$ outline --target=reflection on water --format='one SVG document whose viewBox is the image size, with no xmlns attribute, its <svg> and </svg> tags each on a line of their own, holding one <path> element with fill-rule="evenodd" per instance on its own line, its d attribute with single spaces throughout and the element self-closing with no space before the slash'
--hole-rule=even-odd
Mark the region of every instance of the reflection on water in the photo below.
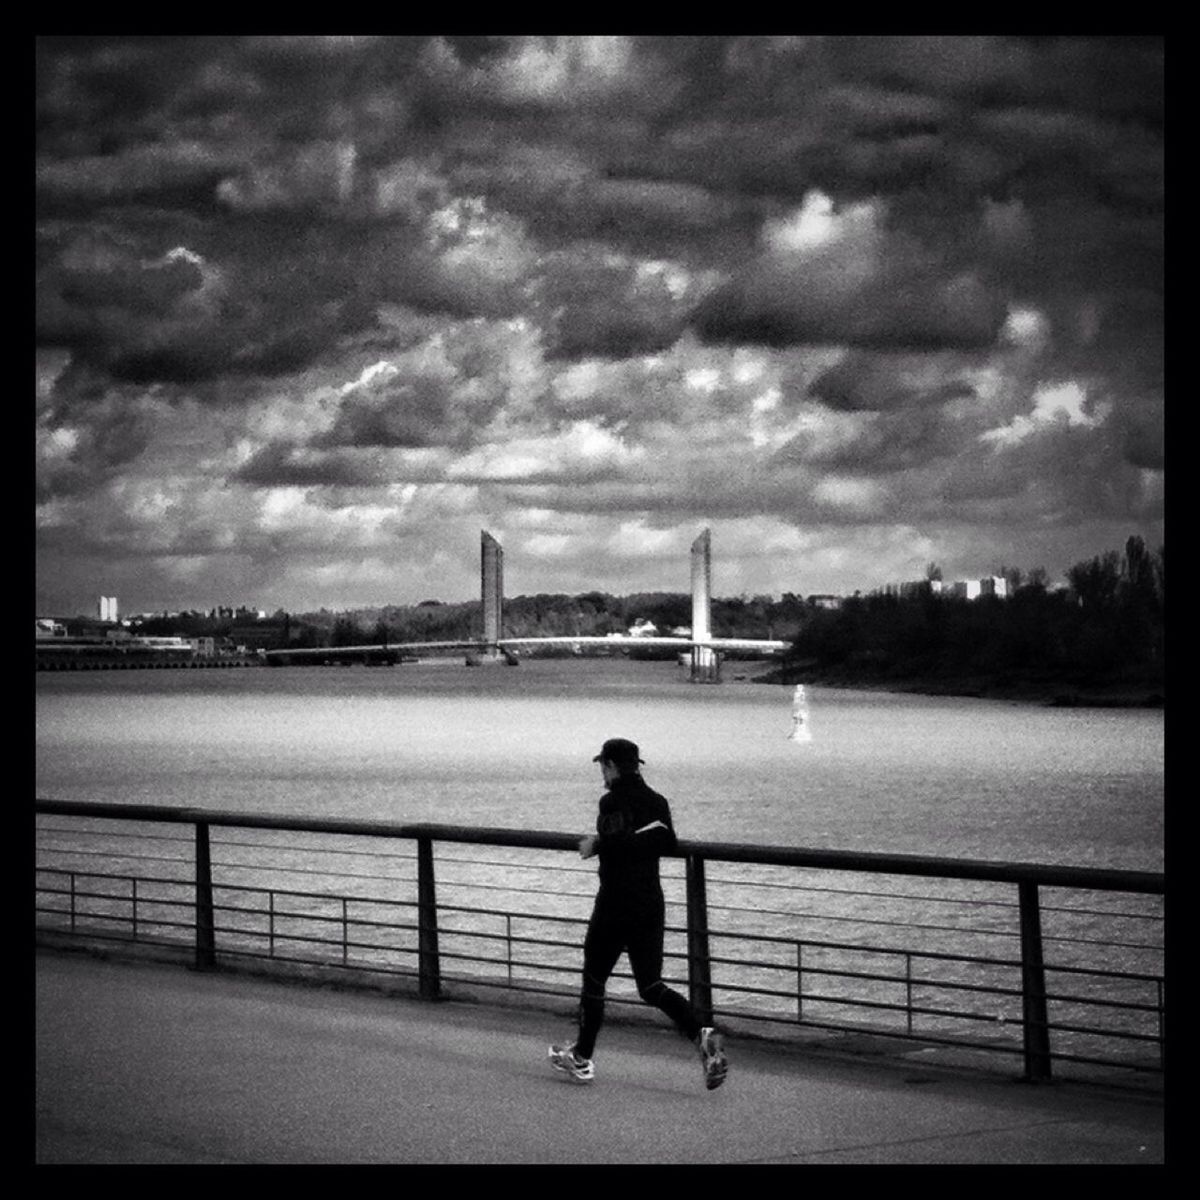
<svg viewBox="0 0 1200 1200">
<path fill-rule="evenodd" d="M 794 741 L 793 689 L 731 681 L 717 686 L 689 685 L 673 664 L 601 660 L 528 660 L 518 668 L 467 669 L 456 661 L 383 669 L 306 667 L 275 670 L 47 673 L 37 675 L 37 792 L 44 797 L 572 831 L 590 827 L 601 785 L 592 758 L 604 738 L 621 734 L 641 743 L 648 780 L 670 797 L 680 836 L 698 839 L 1161 870 L 1163 863 L 1163 712 L 1156 710 L 1054 709 L 1028 704 L 806 688 L 808 742 Z"/>
</svg>

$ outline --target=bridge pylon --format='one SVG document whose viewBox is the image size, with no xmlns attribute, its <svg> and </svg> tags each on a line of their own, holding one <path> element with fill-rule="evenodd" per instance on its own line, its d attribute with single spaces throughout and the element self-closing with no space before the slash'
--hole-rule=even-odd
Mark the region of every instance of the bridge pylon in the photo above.
<svg viewBox="0 0 1200 1200">
<path fill-rule="evenodd" d="M 485 529 L 481 534 L 481 590 L 482 612 L 482 639 L 485 644 L 479 651 L 472 652 L 467 659 L 468 665 L 488 665 L 514 662 L 511 656 L 504 654 L 496 643 L 501 636 L 503 613 L 503 549 L 499 542 Z"/>
</svg>

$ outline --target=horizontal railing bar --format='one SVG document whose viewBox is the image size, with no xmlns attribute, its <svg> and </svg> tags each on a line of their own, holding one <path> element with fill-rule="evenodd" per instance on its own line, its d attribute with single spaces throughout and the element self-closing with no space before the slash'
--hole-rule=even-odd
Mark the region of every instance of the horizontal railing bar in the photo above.
<svg viewBox="0 0 1200 1200">
<path fill-rule="evenodd" d="M 383 874 L 349 869 L 356 864 L 346 863 L 336 868 L 330 867 L 317 868 L 310 865 L 291 865 L 273 864 L 268 867 L 259 862 L 238 860 L 222 857 L 216 865 L 225 870 L 239 871 L 246 870 L 269 870 L 275 874 L 298 876 L 315 875 L 348 878 L 357 878 L 398 881 L 410 881 L 416 878 L 415 872 L 404 875 L 396 873 Z M 394 860 L 403 863 L 407 867 L 415 862 L 415 858 L 404 857 Z M 259 852 L 274 851 L 274 847 L 261 847 Z M 215 843 L 214 849 L 220 845 Z"/>
<path fill-rule="evenodd" d="M 1047 974 L 1066 974 L 1087 976 L 1097 978 L 1122 980 L 1130 982 L 1151 983 L 1160 983 L 1164 980 L 1161 974 L 1120 970 L 1109 968 L 1092 967 L 1047 963 L 1045 969 Z"/>
<path fill-rule="evenodd" d="M 415 979 L 419 973 L 416 969 L 407 969 L 401 966 L 386 966 L 382 964 L 372 964 L 368 969 L 358 963 L 342 963 L 338 957 L 322 958 L 306 958 L 279 954 L 270 961 L 274 964 L 278 963 L 357 971 L 369 970 L 373 974 L 385 974 Z M 247 958 L 258 958 L 262 956 L 252 951 L 230 948 L 222 952 L 232 957 Z M 336 946 L 340 950 L 341 942 Z M 396 953 L 407 953 L 405 950 Z"/>
<path fill-rule="evenodd" d="M 275 865 L 268 866 L 261 864 L 220 861 L 214 865 L 214 871 L 256 871 L 260 874 L 267 873 L 278 876 L 306 878 L 310 877 L 365 880 L 403 884 L 416 883 L 416 875 L 394 875 L 390 876 L 329 869 L 287 867 Z M 214 879 L 214 886 L 248 886 Z"/>
<path fill-rule="evenodd" d="M 229 848 L 233 847 L 260 850 L 283 851 L 299 853 L 318 853 L 331 856 L 350 857 L 380 858 L 389 860 L 416 861 L 416 853 L 397 850 L 380 851 L 355 848 L 341 849 L 326 842 L 310 844 L 265 842 L 213 837 L 212 842 L 213 847 Z"/>
<path fill-rule="evenodd" d="M 809 911 L 792 913 L 766 911 L 752 908 L 730 909 L 724 911 L 788 917 L 799 920 L 814 920 L 832 923 L 848 923 L 857 925 L 907 929 L 919 931 L 976 934 L 994 937 L 1019 937 L 1019 931 L 994 929 L 967 925 L 951 925 L 901 920 L 890 918 L 872 918 L 855 915 L 837 915 Z M 719 911 L 721 906 L 711 905 L 711 911 Z"/>
<path fill-rule="evenodd" d="M 914 948 L 838 942 L 776 934 L 745 933 L 730 931 L 712 931 L 712 939 L 740 942 L 761 942 L 774 945 L 793 947 L 799 943 L 806 949 L 831 950 L 875 955 L 908 956 L 934 961 L 944 961 L 1007 967 L 1020 967 L 1020 959 L 1004 959 L 987 956 L 925 950 Z"/>
<path fill-rule="evenodd" d="M 1163 913 L 1139 912 L 1129 912 L 1115 909 L 1111 910 L 1104 909 L 1080 908 L 1042 904 L 1041 911 L 1045 914 L 1065 914 L 1075 916 L 1094 916 L 1110 918 L 1121 920 L 1145 920 L 1161 924 L 1165 922 L 1165 917 Z"/>
<path fill-rule="evenodd" d="M 1160 952 L 1165 948 L 1160 944 L 1137 942 L 1131 942 L 1116 940 L 1104 940 L 1092 938 L 1044 935 L 1042 940 L 1047 944 L 1052 942 L 1066 945 L 1099 947 L 1119 949 L 1148 950 Z"/>
<path fill-rule="evenodd" d="M 330 903 L 340 902 L 341 897 L 328 893 L 301 891 L 264 885 L 235 884 L 231 882 L 214 880 L 213 886 L 214 892 L 219 891 L 242 893 L 256 893 L 262 895 L 272 894 L 293 899 L 319 900 Z M 415 899 L 407 900 L 390 897 L 368 896 L 370 897 L 350 897 L 356 903 L 405 906 L 417 903 Z"/>
<path fill-rule="evenodd" d="M 120 859 L 124 861 L 143 862 L 174 863 L 191 868 L 191 859 L 170 856 L 145 854 L 127 850 L 97 850 L 62 848 L 56 847 L 47 851 L 52 854 L 82 858 Z"/>
<path fill-rule="evenodd" d="M 1129 1012 L 1141 1012 L 1149 1014 L 1158 1014 L 1162 1011 L 1157 1003 L 1133 1000 L 1119 1001 L 1097 997 L 1092 998 L 1067 994 L 1048 993 L 1046 997 L 1048 1001 L 1064 1005 L 1075 1005 Z"/>
<path fill-rule="evenodd" d="M 177 845 L 192 846 L 192 840 L 184 835 L 146 831 L 126 831 L 105 833 L 98 829 L 85 830 L 77 826 L 51 826 L 39 825 L 36 829 L 37 834 L 78 836 L 82 832 L 96 833 L 106 837 L 117 837 L 127 840 L 146 842 L 159 842 Z"/>
<path fill-rule="evenodd" d="M 832 950 L 870 955 L 909 956 L 921 959 L 1011 968 L 1019 967 L 1019 961 L 921 950 L 806 939 L 803 944 L 810 949 Z M 447 905 L 441 905 L 442 911 L 544 922 L 584 923 L 584 918 L 554 914 Z M 1047 972 L 1151 983 L 1161 980 L 1159 975 L 1048 963 Z M 266 895 L 271 893 L 293 899 L 309 899 L 335 904 L 338 900 L 328 894 L 218 882 L 214 889 Z M 795 945 L 795 937 L 740 932 L 723 934 L 716 930 L 712 937 L 747 942 L 759 941 L 789 946 Z M 417 901 L 385 897 L 350 897 L 352 904 L 412 908 Z M 762 960 L 714 956 L 713 961 L 735 966 L 756 966 L 771 969 L 787 969 L 786 965 Z M 76 889 L 77 898 L 105 899 L 129 903 L 127 894 Z M 341 916 L 277 910 L 277 916 L 299 919 L 341 921 Z M 192 903 L 189 899 L 173 900 L 167 897 L 141 896 L 139 901 L 164 905 L 174 904 L 186 907 Z M 78 877 L 132 881 L 131 876 L 76 871 Z M 139 882 L 184 887 L 187 882 L 158 877 L 139 877 Z M 264 910 L 222 903 L 222 910 L 257 914 Z M 63 868 L 37 868 L 46 873 L 70 874 Z M 68 895 L 67 891 L 43 887 L 45 894 Z M 673 925 L 667 931 L 682 934 L 687 930 Z M 863 975 L 862 977 L 884 979 L 896 977 Z M 936 982 L 916 979 L 915 983 L 932 984 Z M 356 917 L 355 921 L 364 923 L 366 918 Z M 1054 998 L 1074 999 L 1056 994 Z"/>
<path fill-rule="evenodd" d="M 84 936 L 89 940 L 101 942 L 117 942 L 123 944 L 135 943 L 139 945 L 177 949 L 186 951 L 190 949 L 189 940 L 185 938 L 173 939 L 146 937 L 134 937 L 131 931 L 122 932 L 114 931 L 90 930 Z M 76 937 L 80 936 L 78 929 L 73 935 L 68 930 L 51 929 L 44 931 L 51 934 L 65 934 Z M 177 928 L 177 926 L 167 925 L 167 928 Z"/>
<path fill-rule="evenodd" d="M 856 851 L 779 847 L 687 840 L 680 840 L 677 857 L 695 855 L 709 860 L 795 867 L 811 867 L 883 874 L 980 880 L 1093 890 L 1164 894 L 1165 884 L 1162 873 L 1101 868 L 1053 866 L 1033 863 L 994 862 Z M 45 813 L 240 827 L 399 838 L 424 838 L 437 841 L 557 850 L 576 850 L 579 836 L 560 832 L 467 827 L 427 823 L 411 824 L 360 819 L 304 818 L 194 808 L 37 799 L 34 810 Z"/>
<path fill-rule="evenodd" d="M 1157 1034 L 1140 1033 L 1130 1030 L 1105 1029 L 1100 1027 L 1062 1023 L 1051 1021 L 1048 1026 L 1052 1031 L 1085 1035 L 1095 1038 L 1158 1044 L 1161 1040 Z"/>
<path fill-rule="evenodd" d="M 76 867 L 41 865 L 35 865 L 35 872 L 39 874 L 51 874 L 86 879 L 132 878 L 122 873 L 109 871 L 88 870 Z M 169 876 L 139 875 L 137 877 L 140 883 L 158 883 L 170 886 L 187 886 L 191 880 L 191 876 L 180 878 Z"/>
<path fill-rule="evenodd" d="M 751 880 L 716 875 L 709 877 L 709 883 L 745 889 L 766 889 L 805 893 L 822 896 L 832 895 L 859 898 L 880 898 L 944 904 L 969 904 L 973 906 L 1013 909 L 1019 906 L 1011 901 L 960 896 L 939 896 L 928 893 L 915 893 L 890 890 L 886 891 L 789 883 L 781 881 Z"/>
<path fill-rule="evenodd" d="M 594 892 L 552 892 L 545 888 L 525 887 L 511 884 L 448 880 L 439 879 L 439 887 L 468 889 L 479 891 L 496 891 L 514 894 L 528 894 L 559 897 L 565 899 L 578 899 L 591 900 Z"/>
<path fill-rule="evenodd" d="M 191 922 L 183 922 L 171 921 L 164 917 L 149 918 L 144 920 L 139 915 L 139 927 L 143 925 L 154 927 L 176 928 L 190 931 L 194 928 Z M 116 915 L 85 913 L 76 913 L 76 919 L 90 920 L 119 921 L 126 924 L 131 924 L 131 917 L 127 915 Z M 70 918 L 69 910 L 35 906 L 35 912 L 43 915 Z"/>
</svg>

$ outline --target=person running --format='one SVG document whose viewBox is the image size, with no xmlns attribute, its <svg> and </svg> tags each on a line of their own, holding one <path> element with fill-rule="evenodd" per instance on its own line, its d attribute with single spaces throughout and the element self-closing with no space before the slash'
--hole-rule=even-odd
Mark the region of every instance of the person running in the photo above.
<svg viewBox="0 0 1200 1200">
<path fill-rule="evenodd" d="M 676 851 L 677 841 L 667 800 L 647 785 L 639 769 L 643 763 L 638 746 L 625 738 L 608 739 L 593 761 L 599 763 L 607 791 L 600 800 L 596 834 L 582 838 L 578 848 L 583 858 L 599 856 L 599 886 L 584 942 L 583 976 L 576 1041 L 567 1045 L 553 1045 L 548 1049 L 551 1066 L 578 1081 L 589 1082 L 594 1078 L 593 1052 L 604 1017 L 606 984 L 622 952 L 627 953 L 641 999 L 661 1010 L 698 1048 L 707 1089 L 719 1087 L 727 1076 L 727 1061 L 721 1037 L 712 1026 L 703 1026 L 689 1001 L 662 980 L 665 907 L 659 874 L 659 857 Z"/>
</svg>

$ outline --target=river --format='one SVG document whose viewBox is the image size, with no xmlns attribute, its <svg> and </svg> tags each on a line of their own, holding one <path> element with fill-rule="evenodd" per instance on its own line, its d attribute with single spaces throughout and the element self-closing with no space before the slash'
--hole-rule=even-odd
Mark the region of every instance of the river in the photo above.
<svg viewBox="0 0 1200 1200">
<path fill-rule="evenodd" d="M 647 780 L 669 797 L 681 838 L 1151 870 L 1164 866 L 1164 712 L 1151 709 L 1060 709 L 1029 703 L 808 687 L 810 742 L 791 741 L 792 689 L 735 679 L 739 664 L 726 664 L 726 683 L 690 684 L 674 664 L 603 659 L 527 659 L 518 667 L 466 668 L 459 659 L 376 668 L 295 667 L 278 669 L 43 672 L 36 676 L 36 786 L 39 797 L 581 832 L 590 828 L 602 785 L 592 757 L 607 736 L 626 736 L 641 744 Z"/>
</svg>

